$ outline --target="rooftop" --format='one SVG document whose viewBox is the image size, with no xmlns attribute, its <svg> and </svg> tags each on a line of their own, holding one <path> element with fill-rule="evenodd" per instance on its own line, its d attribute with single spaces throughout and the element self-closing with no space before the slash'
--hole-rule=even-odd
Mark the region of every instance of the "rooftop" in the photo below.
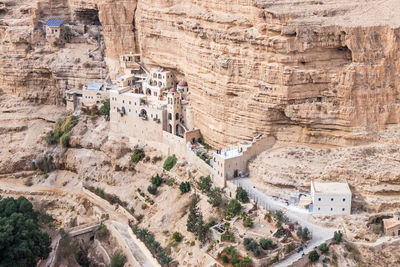
<svg viewBox="0 0 400 267">
<path fill-rule="evenodd" d="M 387 229 L 393 228 L 394 227 L 400 225 L 400 219 L 398 218 L 391 218 L 389 219 L 383 219 L 384 228 Z"/>
<path fill-rule="evenodd" d="M 220 156 L 224 159 L 228 159 L 238 157 L 242 155 L 244 153 L 240 152 L 238 147 L 233 147 L 235 148 L 230 148 L 219 151 L 221 152 L 216 154 Z"/>
<path fill-rule="evenodd" d="M 324 183 L 320 182 L 314 182 L 312 181 L 313 186 L 316 193 L 333 194 L 351 194 L 351 191 L 349 186 L 347 182 L 328 182 Z"/>
<path fill-rule="evenodd" d="M 101 90 L 103 86 L 103 84 L 99 83 L 90 83 L 87 87 L 86 89 L 89 90 Z"/>
<path fill-rule="evenodd" d="M 46 22 L 46 26 L 51 27 L 60 27 L 64 22 L 64 20 L 62 19 L 50 19 Z"/>
</svg>

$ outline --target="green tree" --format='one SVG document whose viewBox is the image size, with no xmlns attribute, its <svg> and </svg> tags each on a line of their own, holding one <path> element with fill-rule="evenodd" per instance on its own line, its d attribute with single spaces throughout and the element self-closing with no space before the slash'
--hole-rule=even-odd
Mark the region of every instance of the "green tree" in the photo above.
<svg viewBox="0 0 400 267">
<path fill-rule="evenodd" d="M 238 187 L 236 191 L 236 199 L 243 203 L 247 203 L 249 202 L 249 198 L 247 193 L 242 187 Z"/>
<path fill-rule="evenodd" d="M 149 185 L 147 189 L 150 194 L 155 195 L 157 194 L 157 186 L 153 185 Z"/>
<path fill-rule="evenodd" d="M 187 223 L 187 229 L 188 231 L 193 233 L 198 237 L 199 241 L 204 242 L 206 241 L 209 228 L 208 227 L 205 223 L 203 219 L 203 216 L 197 205 L 198 200 L 196 196 L 192 201 L 189 209 L 189 213 Z"/>
<path fill-rule="evenodd" d="M 104 99 L 106 100 L 102 100 L 102 106 L 101 106 L 99 111 L 100 115 L 104 116 L 105 120 L 108 121 L 110 120 L 110 99 Z"/>
<path fill-rule="evenodd" d="M 39 228 L 38 221 L 38 212 L 33 210 L 32 205 L 26 198 L 22 197 L 17 199 L 11 198 L 6 198 L 0 201 L 0 266 L 35 266 L 37 261 L 40 259 L 46 259 L 51 251 L 51 241 L 50 237 L 46 232 L 42 232 Z"/>
<path fill-rule="evenodd" d="M 201 192 L 206 193 L 210 191 L 212 186 L 212 182 L 210 176 L 210 175 L 206 176 L 207 177 L 202 176 L 200 177 L 200 181 L 197 183 Z"/>
<path fill-rule="evenodd" d="M 187 226 L 187 231 L 194 233 L 196 232 L 197 228 L 197 224 L 200 214 L 199 208 L 197 206 L 197 197 L 193 198 L 189 208 L 189 213 L 186 226 Z"/>
<path fill-rule="evenodd" d="M 163 180 L 159 175 L 158 173 L 157 175 L 152 177 L 151 180 L 151 182 L 154 186 L 159 187 L 163 182 Z"/>
<path fill-rule="evenodd" d="M 67 42 L 71 40 L 70 39 L 74 36 L 73 35 L 71 27 L 65 25 L 62 29 L 61 32 L 61 33 L 63 37 Z"/>
<path fill-rule="evenodd" d="M 191 191 L 190 190 L 191 187 L 189 182 L 182 182 L 179 187 L 182 194 L 184 194 Z"/>
<path fill-rule="evenodd" d="M 318 261 L 319 257 L 320 257 L 317 251 L 313 250 L 309 255 L 309 259 L 313 262 L 314 262 Z"/>
<path fill-rule="evenodd" d="M 211 189 L 207 195 L 209 197 L 208 201 L 212 206 L 213 207 L 219 207 L 222 203 L 223 202 L 222 193 L 223 193 L 221 188 L 217 187 L 215 187 Z"/>
<path fill-rule="evenodd" d="M 227 215 L 230 216 L 234 216 L 238 214 L 241 210 L 241 204 L 235 199 L 231 199 L 227 207 Z"/>
</svg>

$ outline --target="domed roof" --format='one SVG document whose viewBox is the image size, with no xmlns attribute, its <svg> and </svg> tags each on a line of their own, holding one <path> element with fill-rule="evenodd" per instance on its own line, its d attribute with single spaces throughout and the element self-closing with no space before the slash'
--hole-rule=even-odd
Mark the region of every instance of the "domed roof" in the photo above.
<svg viewBox="0 0 400 267">
<path fill-rule="evenodd" d="M 173 93 L 177 92 L 175 88 L 171 88 L 169 92 L 172 93 Z"/>
<path fill-rule="evenodd" d="M 178 85 L 179 86 L 184 87 L 188 86 L 187 82 L 183 80 L 179 82 Z"/>
</svg>

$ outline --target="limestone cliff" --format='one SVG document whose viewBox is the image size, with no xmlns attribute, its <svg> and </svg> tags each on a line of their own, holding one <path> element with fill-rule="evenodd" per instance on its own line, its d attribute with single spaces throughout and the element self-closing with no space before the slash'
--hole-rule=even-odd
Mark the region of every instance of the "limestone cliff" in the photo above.
<svg viewBox="0 0 400 267">
<path fill-rule="evenodd" d="M 107 61 L 110 70 L 116 70 L 118 55 L 135 50 L 142 53 L 144 62 L 173 69 L 179 78 L 184 77 L 190 84 L 195 127 L 200 127 L 206 139 L 215 146 L 222 146 L 232 141 L 247 139 L 260 133 L 277 135 L 278 140 L 342 145 L 359 141 L 353 133 L 369 133 L 399 122 L 399 64 L 399 3 L 395 0 L 382 1 L 374 0 L 324 0 L 316 1 L 298 0 L 294 1 L 278 0 L 207 0 L 203 1 L 187 0 L 132 0 L 124 1 L 98 0 L 59 0 L 30 2 L 21 0 L 14 3 L 6 2 L 0 4 L 0 49 L 3 55 L 0 60 L 0 86 L 3 90 L 25 96 L 27 91 L 30 98 L 44 100 L 59 99 L 65 88 L 72 88 L 86 82 L 85 76 L 91 75 L 92 79 L 98 78 L 98 69 L 93 66 L 90 70 L 76 67 L 73 60 L 61 72 L 59 67 L 49 68 L 49 61 L 39 59 L 43 54 L 53 53 L 53 60 L 59 60 L 57 51 L 36 53 L 41 35 L 36 29 L 39 20 L 53 15 L 64 16 L 74 23 L 101 23 Z"/>
<path fill-rule="evenodd" d="M 399 59 L 399 22 L 389 18 L 396 13 L 394 6 L 399 6 L 397 1 L 295 1 L 220 1 L 216 0 L 200 1 L 168 1 L 140 0 L 137 5 L 136 20 L 140 50 L 147 62 L 172 68 L 184 73 L 191 89 L 196 125 L 213 144 L 220 145 L 238 139 L 247 139 L 259 133 L 274 133 L 282 140 L 328 143 L 338 142 L 335 136 L 362 129 L 374 130 L 388 124 L 399 123 L 399 67 L 396 63 Z M 378 22 L 378 13 L 383 18 Z M 392 14 L 383 11 L 392 10 Z"/>
</svg>

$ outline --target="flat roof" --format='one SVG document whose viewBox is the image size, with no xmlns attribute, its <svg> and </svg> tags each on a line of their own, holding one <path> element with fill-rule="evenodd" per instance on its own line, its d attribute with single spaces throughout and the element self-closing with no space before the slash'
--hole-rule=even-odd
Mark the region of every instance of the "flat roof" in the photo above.
<svg viewBox="0 0 400 267">
<path fill-rule="evenodd" d="M 345 193 L 351 194 L 351 191 L 349 186 L 347 182 L 316 182 L 312 181 L 313 186 L 316 193 L 333 194 L 341 194 Z"/>
<path fill-rule="evenodd" d="M 86 89 L 89 90 L 101 90 L 103 86 L 103 84 L 99 83 L 90 83 L 87 87 Z"/>
<path fill-rule="evenodd" d="M 221 151 L 218 155 L 215 151 L 216 154 L 224 159 L 228 159 L 238 157 L 242 155 L 244 153 L 240 152 L 239 153 L 239 148 L 237 147 L 233 148 L 232 148 L 221 150 Z"/>
</svg>

